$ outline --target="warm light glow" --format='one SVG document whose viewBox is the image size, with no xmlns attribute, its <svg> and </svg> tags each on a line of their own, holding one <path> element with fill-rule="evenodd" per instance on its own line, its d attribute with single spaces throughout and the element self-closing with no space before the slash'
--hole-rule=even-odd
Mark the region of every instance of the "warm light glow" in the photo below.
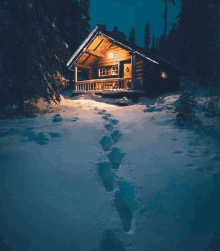
<svg viewBox="0 0 220 251">
<path fill-rule="evenodd" d="M 167 78 L 167 74 L 165 72 L 161 72 L 161 77 L 163 78 Z"/>
<path fill-rule="evenodd" d="M 109 53 L 108 56 L 109 58 L 113 58 L 113 53 Z"/>
</svg>

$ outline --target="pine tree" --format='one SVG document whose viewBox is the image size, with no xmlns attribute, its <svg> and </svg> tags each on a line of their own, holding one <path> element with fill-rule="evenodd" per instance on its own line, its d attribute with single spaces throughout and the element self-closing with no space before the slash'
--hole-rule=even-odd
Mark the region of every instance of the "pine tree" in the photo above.
<svg viewBox="0 0 220 251">
<path fill-rule="evenodd" d="M 12 22 L 8 6 L 6 2 L 1 2 L 0 4 L 1 8 L 0 25 L 0 37 L 1 35 L 0 44 L 0 55 L 1 59 L 0 62 L 0 72 L 1 76 L 0 81 L 0 106 L 1 110 L 5 105 L 11 105 L 15 103 L 17 101 L 15 96 L 13 90 L 18 91 L 17 86 L 13 84 L 16 80 L 16 76 L 13 70 L 14 64 L 13 59 L 10 55 L 11 48 L 12 42 L 13 41 L 15 40 L 16 36 L 15 32 L 12 32 Z"/>
<path fill-rule="evenodd" d="M 148 22 L 147 22 L 144 29 L 144 49 L 147 50 L 148 50 L 151 43 L 150 31 L 150 27 Z"/>
<path fill-rule="evenodd" d="M 134 45 L 136 44 L 136 39 L 134 26 L 133 25 L 129 35 L 129 42 Z"/>
<path fill-rule="evenodd" d="M 156 40 L 155 36 L 153 36 L 152 41 L 152 45 L 151 46 L 152 48 L 156 48 Z"/>
<path fill-rule="evenodd" d="M 66 44 L 58 32 L 54 23 L 47 18 L 45 9 L 42 1 L 38 0 L 27 1 L 23 0 L 18 1 L 6 0 L 8 11 L 10 15 L 10 19 L 12 24 L 6 32 L 5 30 L 6 39 L 9 40 L 9 46 L 4 52 L 7 62 L 13 66 L 13 74 L 16 78 L 16 80 L 9 75 L 7 77 L 12 83 L 13 87 L 16 86 L 12 94 L 17 99 L 13 102 L 19 102 L 19 107 L 22 112 L 24 109 L 24 99 L 32 98 L 36 100 L 40 97 L 44 98 L 48 101 L 52 100 L 59 101 L 60 97 L 58 91 L 58 83 L 54 78 L 54 76 L 61 67 L 65 64 Z"/>
<path fill-rule="evenodd" d="M 150 50 L 153 54 L 156 54 L 157 53 L 156 44 L 156 39 L 154 35 L 153 34 L 152 42 Z"/>
<path fill-rule="evenodd" d="M 162 57 L 166 58 L 168 57 L 167 46 L 167 41 L 164 34 L 163 33 L 160 37 L 159 41 L 159 45 L 158 54 Z"/>
<path fill-rule="evenodd" d="M 80 41 L 83 41 L 87 36 L 90 30 L 90 23 L 91 19 L 90 12 L 91 12 L 90 7 L 90 0 L 81 0 L 80 3 L 81 22 L 80 26 L 81 34 Z"/>
<path fill-rule="evenodd" d="M 157 38 L 156 41 L 156 47 L 158 50 L 159 46 L 159 38 Z"/>
<path fill-rule="evenodd" d="M 207 0 L 201 1 L 197 0 L 193 1 L 186 0 L 182 0 L 180 13 L 178 16 L 178 25 L 179 47 L 179 60 L 189 66 L 189 68 L 191 71 L 195 70 L 197 78 L 201 78 L 201 84 L 207 84 L 207 80 L 209 79 L 210 73 L 214 67 L 208 67 L 213 63 L 215 57 L 214 55 L 218 54 L 218 50 L 214 44 L 217 40 L 216 36 L 216 32 L 218 33 L 220 20 L 217 18 L 219 10 L 219 2 L 214 0 Z"/>
<path fill-rule="evenodd" d="M 6 15 L 1 16 L 0 25 L 1 30 L 0 51 L 1 56 L 4 60 L 4 64 L 0 63 L 0 71 L 4 77 L 0 81 L 0 105 L 3 106 L 7 104 L 13 105 L 19 102 L 20 109 L 24 110 L 24 100 L 30 99 L 37 100 L 41 97 L 45 98 L 49 102 L 50 100 L 59 101 L 60 97 L 58 91 L 59 83 L 54 77 L 57 72 L 66 67 L 66 62 L 69 57 L 69 53 L 67 47 L 71 48 L 71 52 L 75 52 L 74 51 L 88 34 L 90 17 L 90 0 L 67 0 L 64 5 L 63 2 L 48 0 L 49 1 L 37 0 L 5 0 L 2 6 Z"/>
<path fill-rule="evenodd" d="M 166 39 L 167 36 L 167 27 L 168 13 L 168 3 L 171 3 L 175 6 L 176 5 L 175 0 L 163 0 L 163 1 L 165 4 L 165 10 L 163 15 L 164 21 L 164 35 Z"/>
<path fill-rule="evenodd" d="M 179 39 L 177 29 L 177 24 L 174 24 L 172 28 L 167 37 L 166 49 L 167 51 L 167 59 L 172 62 L 178 62 L 178 57 L 179 43 Z"/>
<path fill-rule="evenodd" d="M 156 53 L 158 56 L 160 44 L 159 39 L 158 37 L 156 40 Z"/>
<path fill-rule="evenodd" d="M 193 105 L 195 105 L 195 103 L 192 99 L 191 95 L 185 91 L 185 86 L 182 86 L 181 91 L 181 92 L 179 100 L 180 104 L 175 108 L 174 112 L 177 112 L 176 118 L 179 125 L 183 126 L 185 122 L 192 122 L 192 121 L 194 117 L 195 113 L 192 109 Z"/>
</svg>

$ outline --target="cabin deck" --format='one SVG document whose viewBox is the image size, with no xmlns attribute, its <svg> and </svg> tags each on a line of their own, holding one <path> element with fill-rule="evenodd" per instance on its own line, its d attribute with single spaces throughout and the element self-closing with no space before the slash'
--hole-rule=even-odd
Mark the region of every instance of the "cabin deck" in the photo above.
<svg viewBox="0 0 220 251">
<path fill-rule="evenodd" d="M 122 90 L 140 90 L 140 84 L 137 80 L 136 83 L 134 86 L 131 83 L 131 78 L 109 78 L 107 79 L 95 79 L 89 80 L 77 81 L 75 85 L 75 91 L 91 91 L 91 92 L 96 91 L 109 90 L 107 91 Z"/>
<path fill-rule="evenodd" d="M 106 79 L 97 79 L 78 81 L 76 82 L 75 89 L 77 91 L 81 90 L 86 91 L 108 90 L 119 89 L 119 88 L 128 89 L 132 89 L 131 83 L 131 79 L 119 78 L 110 78 Z"/>
</svg>

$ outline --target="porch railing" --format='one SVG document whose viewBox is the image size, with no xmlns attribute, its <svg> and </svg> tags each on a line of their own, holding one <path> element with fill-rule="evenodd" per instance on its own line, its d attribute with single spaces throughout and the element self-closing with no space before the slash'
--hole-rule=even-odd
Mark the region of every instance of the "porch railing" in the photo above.
<svg viewBox="0 0 220 251">
<path fill-rule="evenodd" d="M 140 89 L 141 86 L 142 88 L 141 82 L 138 80 L 135 81 L 135 85 L 133 87 L 131 83 L 131 78 L 110 78 L 108 79 L 95 79 L 89 80 L 77 81 L 75 84 L 75 91 L 97 91 L 104 90 L 125 89 L 129 89 L 133 90 Z"/>
</svg>

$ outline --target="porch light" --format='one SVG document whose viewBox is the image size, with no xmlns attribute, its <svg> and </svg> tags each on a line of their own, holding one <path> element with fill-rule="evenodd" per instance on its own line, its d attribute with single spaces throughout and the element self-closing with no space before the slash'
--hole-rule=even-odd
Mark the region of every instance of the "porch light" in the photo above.
<svg viewBox="0 0 220 251">
<path fill-rule="evenodd" d="M 113 53 L 109 52 L 111 53 L 108 53 L 108 57 L 110 58 L 113 58 Z"/>
</svg>

